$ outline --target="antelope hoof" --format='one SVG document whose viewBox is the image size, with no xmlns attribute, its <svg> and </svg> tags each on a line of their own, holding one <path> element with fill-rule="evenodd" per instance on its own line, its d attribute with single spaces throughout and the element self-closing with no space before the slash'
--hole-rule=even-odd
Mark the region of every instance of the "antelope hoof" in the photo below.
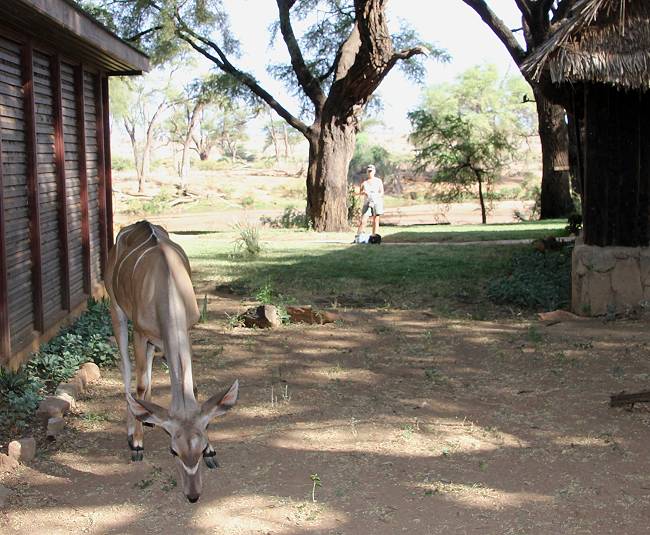
<svg viewBox="0 0 650 535">
<path fill-rule="evenodd" d="M 129 447 L 131 451 L 131 460 L 134 462 L 143 461 L 143 454 L 144 448 L 140 446 L 135 446 L 133 443 L 133 436 L 129 435 L 127 439 Z"/>
<path fill-rule="evenodd" d="M 213 451 L 206 454 L 205 453 L 203 458 L 206 465 L 209 469 L 215 469 L 219 467 L 219 464 L 216 457 L 216 453 Z"/>
</svg>

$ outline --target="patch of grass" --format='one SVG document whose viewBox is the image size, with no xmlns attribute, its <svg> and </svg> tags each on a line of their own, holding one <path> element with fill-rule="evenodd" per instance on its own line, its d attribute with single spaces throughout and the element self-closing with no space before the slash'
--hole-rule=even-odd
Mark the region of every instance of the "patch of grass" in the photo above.
<svg viewBox="0 0 650 535">
<path fill-rule="evenodd" d="M 530 240 L 546 238 L 550 236 L 557 237 L 567 236 L 566 220 L 556 220 L 530 221 L 508 224 L 429 226 L 422 226 L 412 227 L 407 230 L 397 227 L 382 227 L 381 233 L 384 242 L 388 243 L 395 242 L 405 242 L 412 243 L 432 241 L 437 242 L 456 242 L 506 240 Z"/>
<path fill-rule="evenodd" d="M 257 226 L 246 223 L 240 223 L 234 226 L 238 234 L 234 246 L 234 254 L 241 257 L 256 257 L 261 253 L 262 249 L 260 241 L 260 232 Z"/>
<path fill-rule="evenodd" d="M 488 286 L 488 297 L 497 304 L 509 304 L 527 309 L 547 311 L 565 307 L 569 304 L 570 298 L 571 270 L 571 247 L 566 247 L 559 251 L 542 253 L 528 247 L 512 257 L 511 266 L 507 275 L 498 277 L 491 281 Z"/>
</svg>

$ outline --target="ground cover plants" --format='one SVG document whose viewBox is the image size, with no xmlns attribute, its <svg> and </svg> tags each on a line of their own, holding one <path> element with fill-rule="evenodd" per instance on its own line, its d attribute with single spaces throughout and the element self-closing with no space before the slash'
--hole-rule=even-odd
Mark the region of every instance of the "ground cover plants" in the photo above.
<svg viewBox="0 0 650 535">
<path fill-rule="evenodd" d="M 112 333 L 107 301 L 89 299 L 87 311 L 72 325 L 64 329 L 55 337 L 40 348 L 27 363 L 14 372 L 0 367 L 0 429 L 3 434 L 26 426 L 44 395 L 52 393 L 59 383 L 72 377 L 82 363 L 93 362 L 102 367 L 110 366 L 115 361 L 116 349 L 107 340 Z"/>
</svg>

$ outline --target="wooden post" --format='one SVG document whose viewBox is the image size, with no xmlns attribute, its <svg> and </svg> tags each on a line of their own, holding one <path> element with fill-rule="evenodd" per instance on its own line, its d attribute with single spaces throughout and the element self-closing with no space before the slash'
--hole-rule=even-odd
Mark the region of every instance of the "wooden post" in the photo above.
<svg viewBox="0 0 650 535">
<path fill-rule="evenodd" d="M 64 144 L 61 75 L 61 65 L 60 56 L 57 54 L 51 58 L 51 79 L 52 91 L 55 147 L 55 164 L 57 180 L 59 237 L 61 249 L 61 272 L 62 286 L 61 291 L 63 308 L 69 312 L 71 308 L 70 275 L 69 241 L 68 236 L 68 215 L 65 160 L 65 148 Z"/>
<path fill-rule="evenodd" d="M 109 79 L 107 75 L 102 75 L 102 82 L 103 113 L 104 131 L 105 176 L 106 202 L 107 238 L 108 248 L 112 247 L 114 240 L 113 217 L 112 169 L 111 156 L 110 122 L 109 105 Z"/>
<path fill-rule="evenodd" d="M 11 356 L 11 344 L 9 320 L 8 293 L 7 274 L 5 236 L 4 205 L 4 188 L 2 158 L 2 140 L 0 135 L 0 362 L 7 363 Z"/>
<path fill-rule="evenodd" d="M 103 278 L 107 261 L 108 250 L 107 227 L 107 200 L 104 137 L 105 139 L 103 104 L 103 95 L 102 72 L 97 74 L 95 81 L 96 97 L 96 134 L 98 154 L 98 191 L 100 246 L 100 256 L 101 274 Z"/>
<path fill-rule="evenodd" d="M 42 268 L 39 187 L 38 172 L 34 84 L 33 69 L 33 46 L 30 40 L 24 44 L 22 51 L 22 74 L 25 116 L 26 152 L 27 150 L 26 165 L 30 237 L 32 268 L 32 289 L 34 320 L 34 329 L 43 333 L 44 327 L 43 303 Z"/>
<path fill-rule="evenodd" d="M 75 87 L 77 114 L 78 159 L 80 190 L 81 216 L 81 230 L 84 282 L 84 291 L 87 295 L 91 294 L 90 236 L 89 213 L 88 184 L 86 153 L 85 103 L 84 88 L 84 74 L 83 65 L 80 65 L 75 68 Z"/>
</svg>

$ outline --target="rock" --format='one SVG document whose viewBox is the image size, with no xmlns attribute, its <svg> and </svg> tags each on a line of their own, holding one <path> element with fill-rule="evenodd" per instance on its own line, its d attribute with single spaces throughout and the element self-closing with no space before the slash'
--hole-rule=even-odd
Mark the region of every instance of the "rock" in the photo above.
<svg viewBox="0 0 650 535">
<path fill-rule="evenodd" d="M 314 311 L 311 306 L 291 306 L 286 308 L 287 312 L 290 316 L 291 322 L 296 323 L 320 324 L 331 323 L 340 319 L 338 315 L 332 312 L 318 311 Z"/>
<path fill-rule="evenodd" d="M 555 310 L 555 311 L 539 313 L 538 316 L 540 320 L 544 322 L 548 325 L 553 325 L 565 321 L 580 320 L 585 318 L 583 318 L 565 310 Z"/>
<path fill-rule="evenodd" d="M 48 420 L 47 427 L 47 431 L 46 435 L 48 439 L 54 439 L 62 432 L 65 427 L 65 420 L 61 417 L 53 417 Z"/>
<path fill-rule="evenodd" d="M 56 398 L 63 400 L 69 403 L 70 409 L 76 409 L 76 401 L 73 397 L 68 394 L 64 392 L 61 392 L 55 395 Z"/>
<path fill-rule="evenodd" d="M 70 408 L 71 404 L 65 399 L 63 399 L 57 396 L 48 396 L 42 400 L 36 412 L 36 416 L 42 420 L 45 421 L 53 417 L 62 417 Z"/>
<path fill-rule="evenodd" d="M 100 379 L 101 375 L 99 367 L 93 362 L 87 362 L 80 367 L 85 371 L 87 382 L 92 383 Z"/>
<path fill-rule="evenodd" d="M 10 442 L 8 446 L 8 455 L 20 462 L 28 462 L 34 459 L 36 452 L 36 443 L 34 437 L 28 437 Z"/>
<path fill-rule="evenodd" d="M 243 314 L 239 318 L 243 323 L 245 327 L 251 328 L 255 327 L 265 329 L 279 327 L 281 324 L 281 320 L 275 306 L 271 305 L 261 305 L 257 307 L 249 309 Z"/>
<path fill-rule="evenodd" d="M 65 393 L 78 400 L 83 394 L 85 390 L 82 381 L 78 377 L 73 377 L 67 382 L 59 384 L 54 394 Z"/>
<path fill-rule="evenodd" d="M 0 508 L 4 507 L 6 505 L 7 499 L 13 494 L 13 490 L 3 486 L 0 486 Z"/>
<path fill-rule="evenodd" d="M 4 472 L 12 470 L 18 467 L 19 465 L 18 461 L 12 457 L 6 454 L 0 453 L 0 472 Z"/>
<path fill-rule="evenodd" d="M 79 368 L 72 378 L 73 381 L 79 381 L 84 389 L 84 391 L 88 383 L 88 379 L 85 371 L 83 368 Z"/>
</svg>

